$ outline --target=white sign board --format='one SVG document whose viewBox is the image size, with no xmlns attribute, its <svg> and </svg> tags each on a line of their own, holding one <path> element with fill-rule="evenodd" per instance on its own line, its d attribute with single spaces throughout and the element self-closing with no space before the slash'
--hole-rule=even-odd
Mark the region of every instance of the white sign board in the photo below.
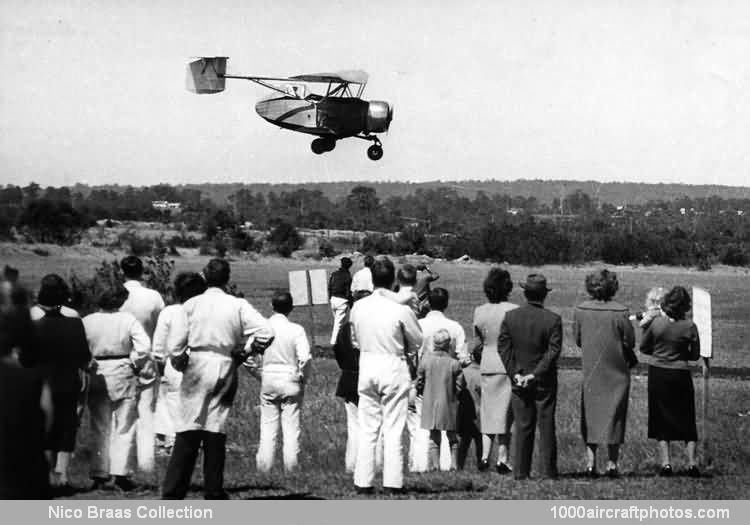
<svg viewBox="0 0 750 525">
<path fill-rule="evenodd" d="M 317 305 L 328 304 L 329 300 L 328 293 L 328 281 L 326 269 L 318 269 L 316 270 L 309 270 L 312 305 Z"/>
<path fill-rule="evenodd" d="M 693 308 L 693 321 L 696 325 L 698 330 L 700 341 L 700 353 L 702 357 L 708 358 L 712 358 L 712 325 L 711 296 L 706 290 L 697 287 L 693 287 Z"/>
<path fill-rule="evenodd" d="M 310 304 L 310 297 L 307 276 L 307 271 L 304 270 L 300 271 L 289 271 L 289 289 L 292 296 L 294 306 L 305 306 Z"/>
</svg>

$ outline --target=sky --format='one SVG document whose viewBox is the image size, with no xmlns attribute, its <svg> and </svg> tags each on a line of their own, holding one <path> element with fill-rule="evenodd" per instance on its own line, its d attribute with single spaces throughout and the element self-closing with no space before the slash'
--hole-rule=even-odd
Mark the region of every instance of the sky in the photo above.
<svg viewBox="0 0 750 525">
<path fill-rule="evenodd" d="M 47 0 L 3 0 L 0 9 L 0 183 L 49 185 L 244 182 L 418 181 L 484 179 L 527 179 L 666 182 L 748 186 L 750 161 L 750 3 L 744 1 L 610 0 L 465 0 L 340 0 L 313 2 L 298 0 Z M 197 95 L 185 91 L 185 67 L 192 56 L 229 56 L 229 74 L 280 76 L 361 68 L 371 75 L 363 98 L 388 101 L 396 107 L 390 133 L 383 137 L 384 158 L 376 163 L 366 157 L 367 142 L 354 139 L 340 141 L 334 151 L 317 157 L 310 150 L 310 136 L 279 129 L 263 120 L 253 111 L 256 101 L 269 93 L 261 87 L 242 80 L 229 81 L 223 94 Z"/>
</svg>

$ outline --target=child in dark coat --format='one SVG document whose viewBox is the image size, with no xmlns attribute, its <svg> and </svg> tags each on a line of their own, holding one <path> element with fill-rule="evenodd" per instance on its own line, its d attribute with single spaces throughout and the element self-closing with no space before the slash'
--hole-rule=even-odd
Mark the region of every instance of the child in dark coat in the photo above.
<svg viewBox="0 0 750 525">
<path fill-rule="evenodd" d="M 457 469 L 457 429 L 459 397 L 465 386 L 463 375 L 458 360 L 451 357 L 449 353 L 451 342 L 450 334 L 442 329 L 437 331 L 433 337 L 434 347 L 432 352 L 424 356 L 418 368 L 417 391 L 424 396 L 421 420 L 421 427 L 430 431 L 430 441 L 428 459 L 428 470 L 435 470 L 439 468 L 439 455 L 441 439 L 441 431 L 446 431 L 451 449 L 451 470 Z"/>
<path fill-rule="evenodd" d="M 482 436 L 480 430 L 480 419 L 481 379 L 480 365 L 483 347 L 479 345 L 472 353 L 472 362 L 462 370 L 466 387 L 462 391 L 459 398 L 458 419 L 458 434 L 459 438 L 457 458 L 457 469 L 462 470 L 472 442 L 474 443 L 476 457 L 478 466 L 482 456 Z"/>
</svg>

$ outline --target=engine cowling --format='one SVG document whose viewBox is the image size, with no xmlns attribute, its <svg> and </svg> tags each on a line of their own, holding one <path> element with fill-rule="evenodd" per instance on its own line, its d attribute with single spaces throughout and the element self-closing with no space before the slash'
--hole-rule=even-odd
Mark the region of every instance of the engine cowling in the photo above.
<svg viewBox="0 0 750 525">
<path fill-rule="evenodd" d="M 373 133 L 387 132 L 393 117 L 393 112 L 392 108 L 387 102 L 381 101 L 369 101 L 366 126 L 366 132 Z"/>
</svg>

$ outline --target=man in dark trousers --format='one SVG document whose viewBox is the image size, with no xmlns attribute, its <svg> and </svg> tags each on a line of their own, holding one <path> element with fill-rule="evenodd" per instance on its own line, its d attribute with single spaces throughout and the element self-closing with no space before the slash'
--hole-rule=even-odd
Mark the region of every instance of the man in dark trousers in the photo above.
<svg viewBox="0 0 750 525">
<path fill-rule="evenodd" d="M 557 360 L 561 352 L 562 334 L 562 325 L 560 316 L 544 308 L 544 301 L 549 291 L 545 277 L 540 274 L 530 274 L 525 284 L 521 284 L 527 301 L 526 305 L 506 313 L 498 341 L 498 351 L 507 371 L 513 382 L 511 404 L 516 425 L 515 456 L 515 479 L 528 479 L 531 468 L 535 428 L 538 422 L 540 434 L 540 452 L 542 456 L 542 477 L 555 478 L 557 474 L 557 448 L 555 430 L 555 415 L 557 396 Z"/>
<path fill-rule="evenodd" d="M 333 327 L 330 342 L 332 346 L 336 343 L 338 333 L 347 316 L 349 308 L 351 296 L 350 288 L 352 281 L 350 270 L 353 261 L 347 257 L 342 257 L 340 263 L 340 268 L 333 272 L 330 277 L 328 283 L 328 289 L 330 304 L 334 319 Z"/>
</svg>

